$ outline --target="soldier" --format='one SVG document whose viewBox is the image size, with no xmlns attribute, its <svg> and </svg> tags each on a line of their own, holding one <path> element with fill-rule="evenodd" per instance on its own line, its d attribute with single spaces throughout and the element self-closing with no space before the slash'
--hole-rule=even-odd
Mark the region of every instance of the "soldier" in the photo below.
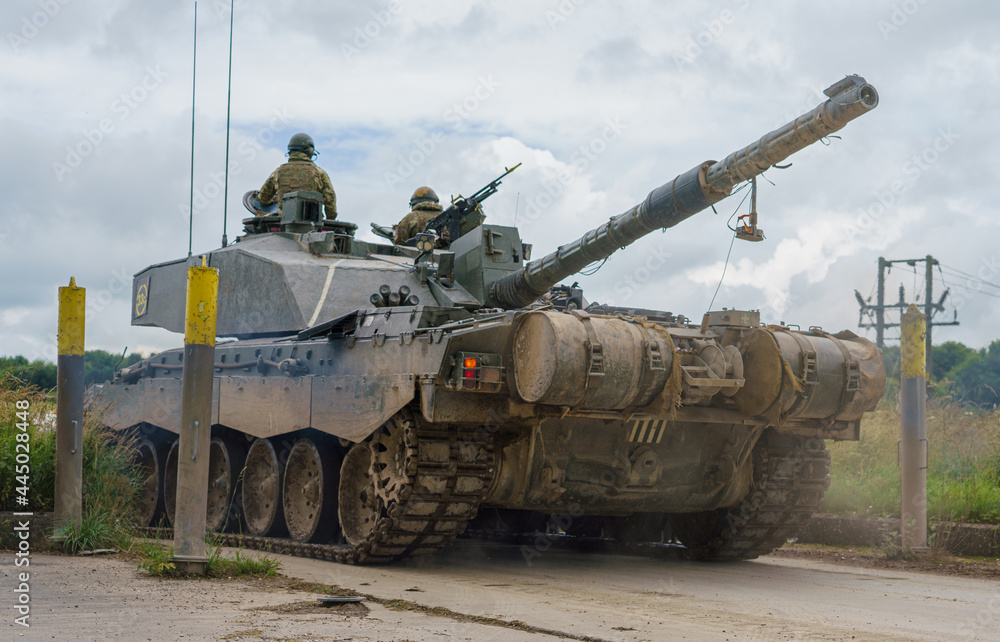
<svg viewBox="0 0 1000 642">
<path fill-rule="evenodd" d="M 269 205 L 277 201 L 281 214 L 281 199 L 286 193 L 304 190 L 322 193 L 326 219 L 335 219 L 337 214 L 335 193 L 328 174 L 313 163 L 312 158 L 317 155 L 312 137 L 304 133 L 295 133 L 289 141 L 288 150 L 289 161 L 278 167 L 269 177 L 259 191 L 258 198 L 262 205 Z"/>
<path fill-rule="evenodd" d="M 419 233 L 423 232 L 428 222 L 443 211 L 443 207 L 439 203 L 439 199 L 434 190 L 428 187 L 419 187 L 413 194 L 410 200 L 411 211 L 404 217 L 396 227 L 394 241 L 395 245 L 404 245 L 407 240 L 414 237 Z"/>
</svg>

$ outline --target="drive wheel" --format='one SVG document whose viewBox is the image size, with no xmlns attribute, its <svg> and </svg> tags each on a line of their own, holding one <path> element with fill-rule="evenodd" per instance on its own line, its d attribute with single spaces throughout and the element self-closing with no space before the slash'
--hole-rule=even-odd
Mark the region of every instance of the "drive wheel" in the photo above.
<svg viewBox="0 0 1000 642">
<path fill-rule="evenodd" d="M 274 446 L 269 439 L 256 439 L 247 454 L 243 486 L 243 501 L 244 517 L 248 531 L 251 535 L 280 537 L 287 534 L 281 497 L 282 483 L 285 465 L 278 456 Z"/>
<path fill-rule="evenodd" d="M 314 542 L 332 535 L 330 527 L 337 514 L 337 495 L 333 492 L 336 467 L 331 460 L 335 454 L 321 450 L 313 440 L 303 437 L 293 446 L 286 463 L 283 481 L 283 511 L 289 533 L 294 540 L 302 542 Z"/>
<path fill-rule="evenodd" d="M 376 494 L 387 504 L 406 502 L 412 490 L 418 462 L 417 451 L 417 440 L 414 422 L 408 412 L 397 413 L 375 433 L 370 443 L 371 455 L 371 467 L 370 474 L 374 484 Z"/>
</svg>

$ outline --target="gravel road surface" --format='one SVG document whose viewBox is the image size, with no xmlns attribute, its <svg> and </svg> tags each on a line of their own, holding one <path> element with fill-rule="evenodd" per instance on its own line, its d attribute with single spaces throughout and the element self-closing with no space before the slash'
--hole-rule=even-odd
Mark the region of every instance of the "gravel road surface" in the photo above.
<svg viewBox="0 0 1000 642">
<path fill-rule="evenodd" d="M 561 639 L 634 641 L 689 640 L 891 640 L 992 639 L 1000 625 L 1000 584 L 995 580 L 835 565 L 822 561 L 775 556 L 733 564 L 701 564 L 682 561 L 551 550 L 526 562 L 519 547 L 461 541 L 453 549 L 428 560 L 391 567 L 355 567 L 282 556 L 281 580 L 159 580 L 137 571 L 134 560 L 34 555 L 31 562 L 31 629 L 16 625 L 13 555 L 0 554 L 3 583 L 0 605 L 5 639 L 55 640 L 533 640 Z M 362 607 L 318 607 L 319 587 L 308 583 L 331 585 L 370 596 Z"/>
</svg>

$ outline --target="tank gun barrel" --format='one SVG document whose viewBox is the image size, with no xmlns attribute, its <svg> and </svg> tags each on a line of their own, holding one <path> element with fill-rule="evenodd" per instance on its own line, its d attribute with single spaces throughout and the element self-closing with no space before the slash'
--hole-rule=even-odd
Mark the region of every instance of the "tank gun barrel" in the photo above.
<svg viewBox="0 0 1000 642">
<path fill-rule="evenodd" d="M 722 161 L 706 161 L 652 191 L 643 202 L 587 233 L 582 237 L 494 282 L 489 291 L 491 303 L 504 308 L 516 308 L 528 305 L 562 280 L 657 229 L 671 227 L 730 195 L 734 186 L 758 175 L 800 150 L 843 128 L 847 123 L 876 107 L 878 103 L 878 92 L 860 76 L 850 75 L 828 88 L 823 93 L 830 98 L 809 111 L 747 146 L 732 153 Z"/>
</svg>

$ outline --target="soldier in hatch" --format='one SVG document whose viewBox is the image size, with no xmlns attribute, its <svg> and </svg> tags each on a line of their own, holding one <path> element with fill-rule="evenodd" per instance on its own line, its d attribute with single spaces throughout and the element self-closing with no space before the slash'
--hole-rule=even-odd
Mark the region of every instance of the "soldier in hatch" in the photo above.
<svg viewBox="0 0 1000 642">
<path fill-rule="evenodd" d="M 407 240 L 414 237 L 419 233 L 423 232 L 428 222 L 442 212 L 444 208 L 440 205 L 438 195 L 430 187 L 420 187 L 413 194 L 410 200 L 411 211 L 404 217 L 396 227 L 394 241 L 395 245 L 404 245 Z"/>
<path fill-rule="evenodd" d="M 289 161 L 278 167 L 269 177 L 259 191 L 257 196 L 262 205 L 279 204 L 279 215 L 281 211 L 281 199 L 287 193 L 303 190 L 317 192 L 323 195 L 325 213 L 326 219 L 335 219 L 337 214 L 335 193 L 328 174 L 311 160 L 318 154 L 315 150 L 313 139 L 308 135 L 303 133 L 296 133 L 291 138 L 288 144 Z"/>
</svg>

